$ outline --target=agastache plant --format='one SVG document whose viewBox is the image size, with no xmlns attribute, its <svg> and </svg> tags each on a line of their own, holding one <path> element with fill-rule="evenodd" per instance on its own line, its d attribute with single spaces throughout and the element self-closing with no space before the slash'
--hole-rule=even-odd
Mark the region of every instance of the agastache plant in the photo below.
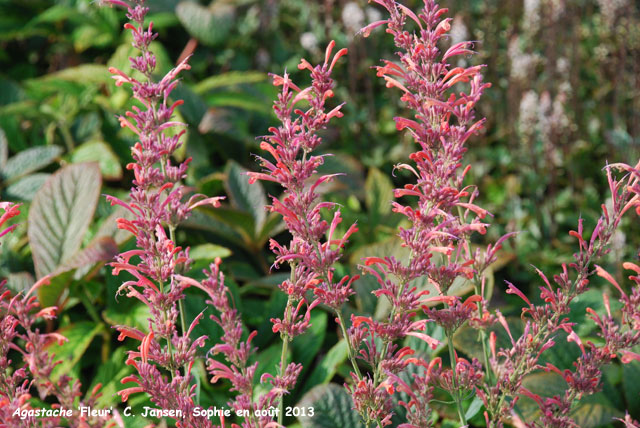
<svg viewBox="0 0 640 428">
<path fill-rule="evenodd" d="M 473 54 L 471 42 L 456 43 L 443 53 L 437 46 L 450 30 L 450 18 L 442 18 L 447 11 L 432 0 L 425 0 L 423 9 L 417 14 L 393 0 L 374 0 L 388 11 L 390 18 L 370 24 L 361 31 L 367 36 L 375 28 L 384 25 L 398 48 L 398 61 L 384 60 L 376 74 L 385 80 L 387 87 L 402 91 L 401 99 L 412 112 L 412 117 L 395 117 L 398 131 L 407 130 L 419 150 L 409 155 L 414 164 L 401 163 L 394 168 L 408 171 L 416 182 L 394 191 L 393 211 L 406 217 L 412 226 L 400 229 L 398 236 L 410 253 L 405 264 L 393 255 L 366 258 L 362 270 L 378 279 L 379 288 L 373 292 L 379 299 L 383 296 L 390 301 L 390 313 L 385 321 L 377 321 L 368 317 L 352 316 L 351 345 L 360 348 L 359 356 L 371 367 L 371 375 L 351 387 L 355 406 L 367 424 L 389 425 L 392 411 L 389 393 L 394 391 L 394 385 L 411 396 L 411 401 L 402 404 L 408 408 L 409 426 L 431 426 L 428 408 L 434 384 L 450 392 L 456 406 L 461 424 L 466 425 L 465 411 L 462 406 L 463 396 L 475 388 L 484 377 L 482 365 L 477 360 L 467 361 L 456 356 L 451 339 L 458 328 L 473 320 L 483 327 L 491 321 L 483 309 L 483 272 L 494 260 L 504 238 L 483 253 L 470 251 L 470 237 L 475 233 L 486 234 L 488 212 L 473 202 L 479 193 L 475 186 L 462 184 L 471 166 L 463 167 L 462 158 L 467 140 L 481 129 L 485 119 L 475 119 L 474 107 L 489 84 L 483 82 L 481 71 L 483 66 L 453 67 L 447 62 L 455 56 Z M 415 351 L 407 347 L 399 348 L 396 342 L 408 336 L 418 337 L 435 350 L 439 342 L 425 333 L 427 322 L 441 325 L 447 337 L 451 369 L 444 369 L 439 358 L 429 362 L 413 356 Z M 476 293 L 464 300 L 449 293 L 454 281 L 476 280 Z M 427 367 L 426 378 L 414 376 L 415 386 L 408 385 L 398 377 L 409 363 Z M 438 294 L 432 295 L 414 284 L 419 278 L 426 278 Z M 412 32 L 405 30 L 407 18 L 417 28 Z M 402 198 L 417 199 L 417 206 L 407 205 Z M 464 82 L 468 90 L 456 94 Z"/>
<path fill-rule="evenodd" d="M 243 421 L 242 426 L 248 428 L 270 427 L 277 426 L 269 409 L 282 401 L 282 396 L 292 389 L 302 368 L 299 364 L 292 363 L 275 376 L 265 372 L 259 382 L 272 386 L 264 393 L 257 395 L 254 388 L 257 363 L 249 361 L 256 349 L 250 345 L 257 332 L 252 332 L 244 339 L 244 326 L 240 315 L 233 305 L 220 268 L 221 260 L 217 259 L 204 272 L 206 279 L 198 281 L 185 275 L 191 262 L 188 251 L 175 244 L 175 229 L 196 207 L 207 204 L 219 206 L 219 197 L 208 198 L 197 194 L 184 201 L 186 191 L 179 181 L 185 178 L 190 157 L 177 165 L 172 165 L 171 156 L 181 145 L 183 132 L 168 134 L 168 130 L 186 125 L 172 120 L 175 108 L 183 101 L 169 102 L 169 96 L 178 83 L 177 76 L 180 71 L 189 69 L 186 58 L 158 82 L 154 82 L 152 76 L 156 62 L 154 54 L 150 51 L 150 42 L 158 36 L 152 30 L 152 24 L 145 26 L 144 20 L 148 10 L 141 0 L 127 7 L 130 22 L 124 26 L 133 33 L 133 46 L 141 51 L 138 57 L 130 58 L 131 66 L 145 77 L 144 82 L 112 67 L 116 85 L 130 84 L 135 99 L 140 102 L 142 108 L 136 106 L 120 119 L 121 126 L 132 130 L 139 139 L 132 149 L 133 162 L 127 166 L 135 172 L 129 203 L 108 195 L 111 204 L 123 206 L 133 219 L 120 218 L 117 227 L 130 231 L 136 238 L 137 249 L 121 253 L 112 264 L 114 276 L 125 270 L 134 277 L 119 288 L 149 307 L 151 316 L 147 333 L 130 326 L 116 326 L 120 340 L 131 338 L 139 342 L 138 350 L 129 352 L 127 363 L 135 367 L 137 373 L 122 379 L 123 383 L 133 382 L 138 385 L 118 391 L 124 402 L 134 393 L 146 393 L 160 408 L 176 410 L 177 427 L 213 427 L 212 422 L 200 412 L 196 412 L 195 391 L 191 370 L 196 358 L 197 350 L 205 345 L 205 335 L 193 340 L 189 337 L 203 314 L 198 315 L 187 327 L 182 303 L 185 288 L 196 287 L 210 296 L 208 302 L 219 314 L 210 316 L 224 331 L 219 343 L 211 347 L 206 370 L 211 374 L 213 383 L 225 378 L 232 383 L 231 391 L 239 392 L 228 404 Z M 226 363 L 221 362 L 213 357 L 221 353 Z M 226 426 L 224 416 L 220 416 L 222 427 Z M 124 5 L 119 1 L 110 1 L 116 5 Z"/>
<path fill-rule="evenodd" d="M 175 110 L 183 101 L 169 102 L 170 94 L 179 82 L 177 77 L 180 72 L 189 69 L 187 57 L 156 83 L 153 79 L 157 59 L 150 49 L 150 44 L 158 36 L 153 31 L 153 23 L 145 24 L 145 17 L 148 11 L 142 0 L 130 4 L 113 0 L 106 3 L 126 7 L 129 21 L 124 27 L 132 32 L 133 46 L 141 52 L 138 56 L 130 58 L 131 67 L 142 76 L 141 80 L 115 68 L 109 68 L 118 86 L 128 84 L 138 105 L 119 118 L 121 126 L 134 132 L 138 139 L 132 149 L 133 163 L 126 165 L 135 176 L 128 203 L 107 195 L 112 205 L 118 205 L 128 210 L 131 220 L 125 217 L 118 219 L 118 228 L 130 231 L 135 236 L 137 249 L 121 253 L 112 264 L 114 276 L 127 271 L 133 278 L 124 282 L 118 291 L 138 299 L 150 309 L 148 333 L 129 326 L 115 326 L 120 333 L 118 340 L 131 338 L 139 342 L 138 351 L 130 351 L 127 364 L 134 366 L 138 373 L 122 379 L 123 383 L 133 382 L 138 385 L 119 391 L 124 402 L 133 393 L 146 392 L 155 404 L 163 408 L 178 410 L 183 414 L 178 421 L 178 427 L 208 427 L 212 424 L 206 417 L 193 415 L 195 387 L 191 382 L 191 370 L 198 349 L 204 346 L 205 336 L 192 340 L 190 335 L 200 316 L 193 320 L 187 328 L 182 302 L 184 298 L 183 289 L 189 284 L 178 280 L 178 275 L 187 271 L 191 262 L 188 251 L 176 245 L 175 230 L 178 224 L 186 218 L 195 207 L 205 204 L 219 205 L 219 198 L 205 198 L 198 194 L 184 201 L 185 189 L 180 183 L 185 177 L 190 158 L 174 165 L 171 156 L 183 143 L 182 138 L 184 131 L 170 133 L 174 128 L 186 126 L 172 119 Z"/>
<path fill-rule="evenodd" d="M 623 364 L 640 359 L 639 355 L 629 350 L 640 343 L 640 268 L 636 263 L 626 262 L 623 267 L 634 272 L 629 278 L 634 284 L 629 295 L 608 272 L 593 262 L 610 252 L 608 246 L 625 213 L 633 208 L 640 214 L 640 162 L 634 168 L 620 163 L 607 167 L 607 175 L 611 196 L 611 206 L 602 205 L 603 212 L 589 238 L 585 237 L 583 221 L 579 221 L 578 230 L 569 233 L 578 240 L 579 251 L 573 255 L 574 261 L 568 265 L 563 264 L 561 273 L 554 275 L 551 282 L 543 272 L 536 269 L 544 284 L 540 287 L 543 304 L 534 304 L 515 286 L 509 282 L 507 293 L 515 294 L 524 300 L 526 306 L 522 311 L 522 316 L 527 319 L 523 335 L 514 340 L 504 317 L 498 314 L 500 321 L 509 334 L 511 341 L 511 348 L 496 350 L 494 335 L 490 339 L 492 352 L 491 365 L 496 377 L 496 385 L 487 385 L 483 391 L 479 391 L 487 409 L 487 425 L 491 427 L 503 427 L 503 420 L 509 416 L 520 394 L 532 399 L 540 406 L 541 418 L 527 425 L 533 427 L 578 427 L 572 416 L 571 412 L 581 397 L 600 391 L 601 367 L 618 357 Z M 594 274 L 603 278 L 617 289 L 622 304 L 620 325 L 613 317 L 607 292 L 602 297 L 607 314 L 598 315 L 592 308 L 587 308 L 588 316 L 597 324 L 603 344 L 599 345 L 589 342 L 583 343 L 567 317 L 572 301 L 588 290 L 590 279 Z M 573 364 L 576 369 L 562 371 L 549 362 L 543 367 L 538 362 L 543 352 L 555 345 L 558 335 L 562 330 L 566 333 L 568 341 L 580 347 L 581 355 Z M 568 387 L 563 395 L 544 398 L 522 387 L 523 378 L 535 370 L 543 370 L 556 373 L 566 381 Z M 618 181 L 613 174 L 613 168 L 622 170 L 627 174 Z M 628 419 L 624 422 L 628 426 L 634 426 L 632 420 Z"/>
<path fill-rule="evenodd" d="M 56 318 L 57 306 L 41 308 L 36 295 L 38 289 L 50 283 L 50 276 L 46 275 L 33 284 L 26 293 L 14 293 L 6 287 L 6 280 L 0 281 L 0 427 L 49 428 L 58 427 L 64 419 L 69 426 L 76 428 L 94 428 L 113 427 L 117 423 L 110 417 L 99 415 L 94 416 L 83 414 L 77 410 L 81 406 L 95 407 L 96 400 L 101 396 L 99 392 L 102 384 L 97 384 L 84 399 L 80 382 L 66 375 L 54 376 L 54 368 L 62 362 L 46 349 L 53 343 L 61 345 L 68 340 L 57 332 L 42 332 L 35 324 L 42 320 L 52 320 Z M 0 237 L 12 232 L 17 226 L 2 227 L 8 220 L 20 214 L 19 205 L 7 202 L 0 202 Z M 53 397 L 54 401 L 47 413 L 44 408 L 34 408 L 30 402 L 34 387 L 41 401 Z M 9 351 L 18 353 L 25 364 L 12 372 Z M 51 410 L 65 410 L 64 416 L 52 412 Z"/>
<path fill-rule="evenodd" d="M 274 333 L 280 333 L 283 344 L 279 373 L 286 373 L 286 364 L 288 345 L 295 337 L 305 332 L 309 325 L 311 311 L 318 303 L 327 306 L 337 315 L 340 326 L 345 329 L 340 309 L 352 293 L 351 284 L 358 276 L 334 278 L 334 264 L 341 258 L 341 251 L 348 239 L 358 229 L 353 223 L 342 237 L 335 237 L 335 230 L 342 220 L 340 211 L 336 210 L 330 223 L 322 219 L 322 210 L 335 208 L 335 203 L 319 200 L 318 187 L 334 178 L 337 174 L 312 177 L 324 162 L 324 155 L 311 154 L 323 142 L 318 132 L 325 127 L 332 118 L 342 116 L 341 110 L 342 104 L 327 112 L 326 101 L 333 96 L 334 81 L 330 76 L 338 60 L 348 52 L 345 48 L 331 56 L 336 43 L 332 40 L 326 49 L 324 63 L 314 67 L 307 61 L 303 59 L 297 68 L 309 71 L 312 81 L 309 87 L 302 89 L 293 83 L 286 71 L 283 76 L 273 75 L 273 85 L 282 87 L 273 108 L 281 125 L 268 129 L 271 133 L 262 140 L 260 147 L 271 155 L 272 160 L 257 156 L 264 172 L 248 172 L 251 184 L 258 180 L 272 181 L 282 186 L 284 193 L 280 198 L 272 197 L 271 211 L 281 214 L 292 237 L 288 245 L 282 245 L 272 239 L 269 246 L 276 255 L 274 266 L 278 267 L 285 262 L 289 264 L 291 276 L 278 286 L 288 297 L 283 319 L 272 319 Z M 281 400 L 279 410 L 279 423 L 282 423 L 283 405 Z"/>
</svg>

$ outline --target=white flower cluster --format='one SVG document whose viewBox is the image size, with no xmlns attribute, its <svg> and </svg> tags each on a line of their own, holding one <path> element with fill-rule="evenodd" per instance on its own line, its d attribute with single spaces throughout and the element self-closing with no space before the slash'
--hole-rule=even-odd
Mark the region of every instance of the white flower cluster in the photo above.
<svg viewBox="0 0 640 428">
<path fill-rule="evenodd" d="M 616 18 L 623 8 L 629 4 L 629 0 L 598 0 L 599 7 L 605 23 L 609 28 L 612 28 Z"/>
</svg>

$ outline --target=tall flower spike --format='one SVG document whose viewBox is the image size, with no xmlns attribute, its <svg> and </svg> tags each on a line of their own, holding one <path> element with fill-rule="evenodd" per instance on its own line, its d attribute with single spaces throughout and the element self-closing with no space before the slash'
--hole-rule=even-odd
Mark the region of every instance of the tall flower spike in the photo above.
<svg viewBox="0 0 640 428">
<path fill-rule="evenodd" d="M 124 402 L 134 393 L 146 392 L 155 404 L 163 408 L 180 410 L 182 416 L 176 416 L 177 427 L 211 427 L 212 423 L 206 417 L 194 416 L 195 386 L 191 386 L 191 370 L 198 348 L 204 347 L 205 337 L 191 339 L 182 308 L 184 283 L 178 280 L 178 273 L 187 271 L 191 262 L 188 250 L 176 245 L 174 234 L 176 227 L 190 215 L 191 210 L 202 204 L 219 205 L 219 198 L 207 198 L 198 194 L 185 201 L 186 191 L 180 182 L 185 178 L 190 159 L 174 164 L 171 157 L 183 143 L 184 131 L 168 132 L 187 125 L 173 120 L 175 110 L 183 101 L 170 102 L 169 96 L 178 83 L 179 72 L 190 69 L 186 58 L 157 82 L 152 78 L 156 68 L 156 57 L 150 49 L 151 42 L 157 37 L 151 22 L 145 25 L 145 17 L 148 11 L 143 0 L 136 0 L 127 6 L 127 16 L 131 22 L 124 25 L 132 33 L 132 44 L 139 52 L 138 56 L 130 58 L 131 68 L 141 73 L 143 78 L 139 80 L 118 69 L 110 68 L 117 86 L 130 85 L 133 97 L 141 103 L 119 118 L 122 127 L 129 128 L 139 139 L 131 149 L 133 162 L 126 166 L 135 173 L 129 201 L 122 201 L 112 196 L 106 197 L 110 202 L 126 209 L 129 217 L 118 219 L 118 227 L 135 234 L 137 249 L 120 254 L 112 264 L 114 276 L 125 270 L 135 278 L 124 283 L 118 290 L 139 300 L 150 308 L 149 331 L 145 333 L 126 326 L 116 326 L 120 333 L 119 341 L 130 337 L 138 341 L 138 350 L 129 352 L 127 363 L 136 369 L 137 373 L 122 379 L 124 383 L 133 382 L 138 385 L 119 391 Z M 122 6 L 123 2 L 106 0 L 112 5 Z"/>
<path fill-rule="evenodd" d="M 386 297 L 390 303 L 390 312 L 385 322 L 354 325 L 352 329 L 353 338 L 366 337 L 363 353 L 373 370 L 373 391 L 387 379 L 394 380 L 406 365 L 395 363 L 400 357 L 395 342 L 409 336 L 421 338 L 433 347 L 438 342 L 424 334 L 425 320 L 416 323 L 415 316 L 422 311 L 427 319 L 441 325 L 446 333 L 450 354 L 451 368 L 433 372 L 430 379 L 415 379 L 416 386 L 426 398 L 430 396 L 429 383 L 446 387 L 456 403 L 461 425 L 466 425 L 465 411 L 462 407 L 462 397 L 483 375 L 478 361 L 457 363 L 451 340 L 454 333 L 463 323 L 479 319 L 474 325 L 482 328 L 492 320 L 483 309 L 482 287 L 484 271 L 495 259 L 495 249 L 488 248 L 486 254 L 471 253 L 469 241 L 474 233 L 485 234 L 489 213 L 474 202 L 478 193 L 474 186 L 463 186 L 463 180 L 470 167 L 462 168 L 466 141 L 481 129 L 485 119 L 475 118 L 474 107 L 489 84 L 483 82 L 482 67 L 452 67 L 447 61 L 458 55 L 473 54 L 470 42 L 458 43 L 443 53 L 437 47 L 450 29 L 450 19 L 441 17 L 448 11 L 441 8 L 432 0 L 426 0 L 420 12 L 416 13 L 393 0 L 374 0 L 390 14 L 387 20 L 376 22 L 361 30 L 366 37 L 374 27 L 385 25 L 397 48 L 399 61 L 383 60 L 376 73 L 385 80 L 387 88 L 400 90 L 401 99 L 411 111 L 411 117 L 395 117 L 396 129 L 407 131 L 419 148 L 409 156 L 413 164 L 399 164 L 395 168 L 409 171 L 417 181 L 394 191 L 393 211 L 406 216 L 412 226 L 400 229 L 398 236 L 411 253 L 405 264 L 394 256 L 366 258 L 362 271 L 374 275 L 380 286 L 373 294 Z M 456 279 L 474 280 L 477 293 L 464 301 L 448 293 Z M 375 402 L 373 396 L 355 403 L 366 423 L 384 423 L 366 404 Z M 412 283 L 424 276 L 439 295 L 426 297 L 428 291 L 416 288 Z M 427 362 L 412 357 L 409 362 L 427 366 Z M 372 334 L 365 335 L 357 330 L 367 328 Z M 415 208 L 405 203 L 417 199 Z M 414 32 L 407 30 L 409 24 L 415 28 Z M 485 264 L 478 263 L 482 257 Z"/>
<path fill-rule="evenodd" d="M 279 332 L 284 343 L 280 367 L 281 376 L 287 371 L 286 358 L 288 343 L 309 328 L 310 310 L 320 302 L 337 312 L 353 292 L 350 285 L 356 278 L 344 277 L 338 281 L 334 277 L 334 264 L 338 261 L 350 235 L 358 230 L 354 223 L 341 238 L 335 236 L 337 227 L 342 221 L 339 209 L 335 212 L 331 224 L 322 219 L 321 210 L 334 207 L 330 202 L 319 201 L 318 186 L 333 179 L 336 175 L 313 176 L 324 161 L 324 155 L 310 154 L 323 142 L 318 132 L 324 128 L 333 117 L 342 117 L 341 104 L 327 112 L 326 100 L 334 96 L 331 74 L 338 60 L 348 52 L 345 48 L 332 55 L 336 43 L 332 40 L 326 49 L 324 63 L 315 67 L 303 58 L 297 68 L 309 71 L 312 81 L 309 87 L 302 89 L 293 83 L 286 71 L 283 76 L 273 75 L 273 85 L 282 87 L 273 108 L 281 124 L 276 128 L 270 128 L 271 135 L 265 136 L 260 146 L 272 159 L 257 156 L 263 168 L 262 172 L 249 172 L 250 181 L 263 180 L 279 183 L 285 192 L 280 198 L 272 197 L 271 211 L 280 213 L 292 237 L 288 245 L 282 245 L 272 240 L 270 246 L 276 256 L 275 267 L 287 261 L 291 270 L 291 276 L 280 285 L 280 289 L 287 294 L 288 299 L 283 318 L 272 319 L 274 332 Z M 281 401 L 279 414 L 283 414 Z M 304 308 L 305 314 L 299 312 Z"/>
</svg>

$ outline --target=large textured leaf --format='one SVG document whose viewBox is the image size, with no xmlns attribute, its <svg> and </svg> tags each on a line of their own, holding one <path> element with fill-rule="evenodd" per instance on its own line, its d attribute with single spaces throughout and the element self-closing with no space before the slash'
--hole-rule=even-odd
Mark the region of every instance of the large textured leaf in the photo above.
<svg viewBox="0 0 640 428">
<path fill-rule="evenodd" d="M 17 273 L 10 273 L 7 278 L 7 286 L 12 290 L 17 293 L 19 292 L 26 293 L 35 282 L 33 276 L 28 272 L 19 272 Z"/>
<path fill-rule="evenodd" d="M 95 210 L 101 186 L 101 175 L 97 164 L 74 164 L 66 167 L 53 174 L 41 189 L 36 193 L 29 213 L 28 228 L 28 234 L 33 256 L 36 273 L 38 278 L 52 272 L 60 265 L 71 258 L 79 249 L 88 226 Z"/>
<path fill-rule="evenodd" d="M 5 180 L 12 180 L 26 175 L 50 164 L 57 157 L 62 153 L 62 148 L 58 146 L 41 146 L 31 148 L 20 152 L 8 160 L 0 172 L 2 176 Z"/>
<path fill-rule="evenodd" d="M 6 198 L 10 200 L 14 200 L 31 201 L 37 192 L 51 175 L 47 173 L 36 173 L 19 178 L 8 186 L 5 191 Z"/>
<path fill-rule="evenodd" d="M 208 8 L 191 1 L 183 1 L 178 4 L 176 8 L 176 14 L 182 24 L 190 35 L 208 45 L 214 45 L 224 40 L 228 34 L 234 22 L 234 10 L 233 6 L 219 2 L 214 2 L 212 6 Z"/>
<path fill-rule="evenodd" d="M 303 397 L 298 406 L 308 408 L 313 406 L 313 416 L 302 416 L 299 418 L 303 428 L 332 428 L 336 427 L 345 428 L 365 428 L 360 417 L 356 411 L 352 409 L 353 404 L 351 398 L 345 390 L 343 386 L 331 383 L 326 385 L 320 385 L 312 389 Z"/>
<path fill-rule="evenodd" d="M 57 270 L 60 271 L 90 267 L 96 263 L 102 261 L 110 261 L 118 252 L 118 247 L 113 238 L 104 236 L 98 236 L 85 248 L 75 253 L 72 257 L 61 264 Z"/>
<path fill-rule="evenodd" d="M 246 174 L 247 170 L 232 161 L 227 168 L 228 177 L 226 183 L 227 190 L 233 204 L 238 208 L 251 214 L 255 222 L 255 233 L 257 234 L 262 228 L 266 219 L 266 214 L 265 207 L 267 204 L 267 199 L 263 188 L 260 182 L 249 184 L 248 180 L 249 178 Z"/>
</svg>

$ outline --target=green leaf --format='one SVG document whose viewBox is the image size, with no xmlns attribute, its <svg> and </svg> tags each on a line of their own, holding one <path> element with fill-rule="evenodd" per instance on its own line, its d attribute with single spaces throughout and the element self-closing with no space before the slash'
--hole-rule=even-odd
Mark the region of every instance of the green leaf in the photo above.
<svg viewBox="0 0 640 428">
<path fill-rule="evenodd" d="M 218 257 L 223 258 L 230 256 L 233 253 L 228 248 L 210 243 L 195 246 L 190 248 L 189 255 L 192 259 L 197 260 L 213 260 Z"/>
<path fill-rule="evenodd" d="M 320 349 L 324 341 L 326 335 L 328 318 L 327 313 L 322 311 L 313 311 L 311 317 L 311 325 L 305 333 L 298 337 L 293 342 L 293 360 L 298 363 L 302 364 L 304 368 L 308 367 Z"/>
<path fill-rule="evenodd" d="M 176 8 L 176 15 L 189 34 L 207 45 L 214 45 L 225 40 L 232 28 L 234 23 L 234 7 L 219 1 L 214 1 L 212 6 L 208 8 L 191 1 L 181 1 Z"/>
<path fill-rule="evenodd" d="M 76 52 L 83 52 L 92 47 L 107 47 L 113 40 L 112 34 L 105 32 L 103 28 L 99 27 L 94 24 L 88 24 L 76 28 L 71 35 L 73 41 L 73 45 Z"/>
<path fill-rule="evenodd" d="M 7 199 L 14 200 L 31 201 L 35 195 L 37 191 L 41 188 L 51 175 L 47 173 L 35 173 L 18 179 L 12 183 L 6 188 L 5 192 Z"/>
<path fill-rule="evenodd" d="M 193 91 L 198 94 L 202 94 L 210 90 L 237 85 L 256 83 L 265 81 L 267 77 L 266 73 L 254 71 L 234 71 L 211 76 L 201 81 L 193 87 Z"/>
<path fill-rule="evenodd" d="M 40 287 L 37 291 L 39 301 L 42 307 L 54 306 L 58 306 L 60 310 L 64 300 L 68 292 L 68 288 L 72 281 L 74 272 L 73 270 L 68 270 L 51 277 L 49 285 Z"/>
<path fill-rule="evenodd" d="M 20 152 L 8 160 L 5 166 L 0 172 L 5 180 L 12 180 L 26 175 L 50 164 L 63 152 L 62 148 L 58 146 L 38 146 Z"/>
<path fill-rule="evenodd" d="M 120 380 L 131 373 L 133 370 L 131 366 L 125 364 L 127 357 L 127 347 L 121 346 L 111 353 L 109 360 L 105 363 L 100 364 L 97 372 L 88 390 L 91 391 L 98 383 L 103 384 L 99 391 L 102 395 L 96 400 L 96 408 L 103 408 L 120 403 L 120 397 L 116 395 L 118 390 L 123 388 Z"/>
<path fill-rule="evenodd" d="M 634 409 L 638 412 L 640 412 L 640 361 L 633 361 L 627 364 L 623 364 L 623 388 L 627 406 L 628 409 Z"/>
<path fill-rule="evenodd" d="M 62 328 L 58 333 L 67 338 L 67 342 L 61 345 L 55 344 L 48 349 L 50 353 L 55 355 L 55 360 L 62 361 L 54 370 L 52 375 L 55 380 L 60 376 L 67 373 L 79 362 L 95 336 L 103 331 L 104 325 L 92 322 L 84 321 L 75 323 Z"/>
<path fill-rule="evenodd" d="M 138 328 L 142 330 L 148 329 L 148 319 L 152 317 L 148 306 L 135 302 L 131 302 L 129 297 L 122 296 L 117 297 L 119 301 L 112 304 L 102 313 L 102 317 L 111 325 L 126 325 Z M 108 298 L 114 299 L 113 295 Z M 123 306 L 123 301 L 125 302 Z"/>
<path fill-rule="evenodd" d="M 326 385 L 318 385 L 308 392 L 302 399 L 297 407 L 314 407 L 313 416 L 301 416 L 299 419 L 303 428 L 332 428 L 336 427 L 345 428 L 365 428 L 360 417 L 356 411 L 352 409 L 353 405 L 351 397 L 345 390 L 343 386 L 331 383 Z"/>
<path fill-rule="evenodd" d="M 217 92 L 204 96 L 209 107 L 232 107 L 244 110 L 265 114 L 269 114 L 271 110 L 268 103 L 266 103 L 261 99 L 255 96 L 243 93 L 235 92 Z"/>
<path fill-rule="evenodd" d="M 255 379 L 259 379 L 265 373 L 275 374 L 279 371 L 282 349 L 282 343 L 274 343 L 266 349 L 258 354 L 257 359 L 259 363 L 257 369 L 256 367 Z M 262 384 L 259 386 L 267 386 Z"/>
<path fill-rule="evenodd" d="M 230 162 L 227 168 L 227 176 L 226 187 L 232 203 L 236 207 L 246 212 L 251 214 L 255 222 L 254 235 L 257 235 L 263 227 L 266 219 L 266 212 L 265 207 L 267 204 L 267 199 L 262 184 L 258 181 L 253 184 L 249 184 L 249 178 L 246 174 L 247 170 L 243 168 L 235 162 Z"/>
<path fill-rule="evenodd" d="M 314 365 L 314 368 L 311 374 L 307 380 L 303 389 L 303 392 L 310 390 L 313 386 L 324 384 L 330 381 L 335 375 L 339 365 L 346 361 L 348 357 L 348 351 L 347 342 L 342 338 L 338 343 L 333 346 L 319 363 Z"/>
<path fill-rule="evenodd" d="M 79 146 L 71 153 L 70 157 L 71 163 L 94 162 L 98 162 L 103 178 L 107 180 L 120 180 L 122 177 L 122 168 L 117 156 L 109 145 L 102 141 L 89 141 Z"/>
<path fill-rule="evenodd" d="M 475 396 L 465 414 L 465 418 L 467 419 L 471 419 L 472 418 L 482 409 L 483 405 L 482 399 L 481 399 L 477 396 Z"/>
<path fill-rule="evenodd" d="M 365 199 L 370 211 L 380 216 L 382 216 L 391 212 L 391 202 L 393 199 L 393 184 L 386 174 L 375 168 L 372 168 L 369 172 L 365 184 Z"/>
<path fill-rule="evenodd" d="M 42 81 L 42 82 L 59 80 L 80 83 L 84 85 L 95 85 L 109 83 L 111 80 L 111 75 L 108 70 L 107 66 L 100 64 L 84 64 L 74 67 L 66 68 L 57 72 L 51 73 L 40 78 L 27 81 L 30 83 L 36 81 Z"/>
<path fill-rule="evenodd" d="M 73 164 L 66 167 L 53 174 L 45 184 L 36 194 L 29 212 L 28 225 L 28 234 L 33 256 L 36 273 L 38 278 L 52 272 L 64 262 L 70 259 L 79 249 L 96 207 L 101 186 L 101 177 L 97 164 Z"/>
</svg>

